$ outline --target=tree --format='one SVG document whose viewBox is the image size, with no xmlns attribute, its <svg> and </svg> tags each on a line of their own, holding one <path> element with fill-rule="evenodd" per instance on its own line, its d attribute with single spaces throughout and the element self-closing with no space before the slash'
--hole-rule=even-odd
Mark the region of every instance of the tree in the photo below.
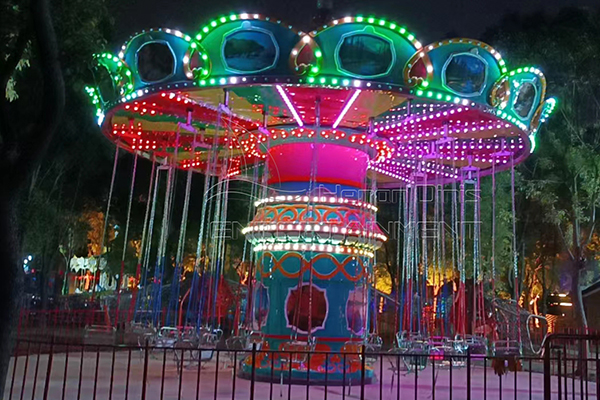
<svg viewBox="0 0 600 400">
<path fill-rule="evenodd" d="M 89 78 L 88 64 L 93 52 L 104 47 L 110 22 L 104 1 L 57 0 L 52 2 L 54 21 L 47 0 L 20 1 L 6 0 L 0 7 L 0 50 L 8 56 L 0 58 L 0 188 L 0 268 L 3 278 L 0 283 L 0 392 L 2 392 L 11 348 L 11 333 L 20 299 L 22 280 L 22 252 L 25 246 L 36 248 L 47 247 L 48 272 L 62 264 L 62 250 L 76 246 L 77 241 L 71 235 L 80 232 L 77 214 L 86 198 L 101 198 L 103 193 L 94 193 L 98 185 L 85 185 L 88 181 L 97 179 L 94 174 L 102 173 L 102 162 L 96 161 L 104 156 L 103 145 L 109 147 L 91 127 L 93 122 L 83 89 Z M 43 215 L 46 224 L 26 224 Z M 65 101 L 70 112 L 62 118 Z M 35 231 L 52 236 L 42 238 Z M 87 193 L 81 193 L 81 188 L 87 188 Z M 52 136 L 56 130 L 61 134 Z M 52 156 L 44 157 L 45 152 Z"/>
<path fill-rule="evenodd" d="M 18 205 L 19 195 L 28 177 L 40 162 L 60 121 L 65 102 L 63 77 L 59 62 L 57 41 L 47 0 L 32 0 L 29 9 L 29 16 L 24 18 L 25 22 L 12 42 L 12 48 L 0 69 L 0 82 L 1 92 L 5 93 L 9 82 L 15 71 L 30 40 L 34 39 L 36 59 L 44 65 L 40 70 L 40 74 L 42 90 L 38 114 L 33 118 L 21 119 L 5 96 L 0 96 L 0 185 L 3 189 L 0 195 L 0 262 L 3 277 L 0 281 L 0 393 L 4 393 L 4 388 L 12 345 L 11 330 L 16 320 L 22 283 L 22 268 L 19 261 L 20 238 L 18 220 Z M 17 6 L 9 3 L 15 11 Z"/>
<path fill-rule="evenodd" d="M 579 9 L 564 9 L 556 17 L 550 18 L 543 15 L 533 15 L 524 17 L 508 16 L 500 26 L 489 32 L 489 41 L 501 52 L 517 63 L 534 64 L 540 66 L 548 78 L 550 92 L 559 98 L 559 111 L 538 135 L 538 148 L 521 169 L 524 181 L 523 186 L 532 209 L 536 208 L 546 226 L 551 228 L 561 243 L 561 250 L 568 262 L 563 273 L 569 278 L 575 323 L 582 327 L 587 325 L 581 294 L 582 273 L 589 265 L 588 260 L 593 257 L 589 245 L 597 228 L 597 214 L 600 198 L 600 21 L 598 12 L 592 12 Z"/>
</svg>

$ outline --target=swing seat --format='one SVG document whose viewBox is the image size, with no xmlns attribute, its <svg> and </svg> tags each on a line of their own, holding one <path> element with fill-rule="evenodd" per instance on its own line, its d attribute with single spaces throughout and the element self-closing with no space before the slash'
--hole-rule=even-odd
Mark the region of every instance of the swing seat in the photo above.
<svg viewBox="0 0 600 400">
<path fill-rule="evenodd" d="M 410 372 L 416 372 L 424 370 L 427 366 L 429 359 L 430 347 L 428 344 L 420 342 L 414 342 L 412 347 L 403 353 L 402 360 L 406 368 Z"/>
<path fill-rule="evenodd" d="M 256 344 L 256 348 L 257 350 L 261 350 L 263 346 L 264 342 L 264 333 L 260 331 L 252 331 L 248 336 L 245 349 L 248 350 L 252 350 L 253 345 Z"/>
<path fill-rule="evenodd" d="M 228 351 L 229 361 L 230 359 L 230 365 L 245 359 L 248 354 L 247 352 L 252 349 L 253 339 L 250 332 L 240 330 L 241 334 L 239 335 L 232 336 L 226 339 L 225 344 Z M 262 344 L 262 337 L 258 337 L 260 345 L 257 343 L 257 349 L 259 349 Z"/>
<path fill-rule="evenodd" d="M 452 346 L 448 352 L 448 358 L 452 366 L 457 368 L 461 368 L 466 366 L 466 357 L 468 352 L 469 346 L 466 340 L 461 337 L 460 335 L 456 335 L 454 339 L 448 342 Z"/>
<path fill-rule="evenodd" d="M 430 342 L 430 358 L 437 368 L 449 368 L 452 364 L 452 357 L 455 353 L 455 348 L 453 343 L 449 338 L 443 337 L 445 338 L 433 338 Z"/>
<path fill-rule="evenodd" d="M 179 330 L 175 327 L 163 327 L 158 331 L 155 342 L 155 346 L 159 348 L 174 348 L 179 338 Z"/>
<path fill-rule="evenodd" d="M 396 345 L 398 350 L 406 350 L 410 348 L 410 342 L 408 338 L 408 333 L 405 331 L 401 332 L 397 332 L 396 335 Z"/>
<path fill-rule="evenodd" d="M 313 337 L 306 342 L 302 341 L 292 341 L 286 342 L 281 345 L 281 351 L 280 360 L 282 365 L 282 369 L 285 370 L 283 366 L 291 364 L 297 369 L 303 369 L 308 368 L 307 363 L 309 353 L 313 352 L 316 345 L 316 340 Z"/>
<path fill-rule="evenodd" d="M 478 358 L 486 356 L 488 352 L 487 340 L 483 337 L 475 335 L 467 335 L 465 341 L 469 351 L 469 354 Z"/>
<path fill-rule="evenodd" d="M 349 341 L 345 342 L 341 349 L 342 355 L 345 355 L 345 359 L 346 361 L 345 366 L 346 370 L 352 371 L 362 367 L 362 349 L 363 343 L 361 342 Z"/>
<path fill-rule="evenodd" d="M 376 363 L 378 359 L 378 355 L 381 351 L 383 346 L 383 339 L 379 336 L 374 334 L 370 334 L 367 338 L 364 344 L 365 348 L 366 358 L 366 362 L 368 365 L 372 365 Z"/>
<path fill-rule="evenodd" d="M 203 348 L 216 348 L 221 339 L 223 332 L 221 329 L 215 329 L 211 330 L 207 328 L 201 328 L 199 338 L 199 346 Z"/>
</svg>

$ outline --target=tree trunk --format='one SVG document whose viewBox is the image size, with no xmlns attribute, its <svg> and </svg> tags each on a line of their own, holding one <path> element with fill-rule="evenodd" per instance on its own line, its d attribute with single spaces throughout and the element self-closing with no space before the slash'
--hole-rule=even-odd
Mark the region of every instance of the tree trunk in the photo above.
<svg viewBox="0 0 600 400">
<path fill-rule="evenodd" d="M 585 266 L 585 260 L 580 259 L 573 262 L 571 268 L 571 300 L 572 304 L 574 325 L 578 329 L 580 334 L 586 334 L 588 326 L 587 319 L 583 302 L 580 284 L 581 272 Z M 589 344 L 587 340 L 583 339 L 575 342 L 579 344 L 579 351 L 577 365 L 577 369 L 573 372 L 578 376 L 587 376 L 587 362 L 585 361 L 588 357 Z"/>
<path fill-rule="evenodd" d="M 580 284 L 581 273 L 584 261 L 582 260 L 577 260 L 572 263 L 570 274 L 571 276 L 571 298 L 573 314 L 573 321 L 577 329 L 584 329 L 583 334 L 588 327 L 586 314 L 585 312 Z"/>
<path fill-rule="evenodd" d="M 541 313 L 544 317 L 547 313 L 547 302 L 548 290 L 546 286 L 546 269 L 544 264 L 542 267 L 542 296 L 541 303 L 542 301 Z M 554 264 L 554 261 L 552 261 L 552 264 Z"/>
<path fill-rule="evenodd" d="M 0 196 L 0 265 L 2 269 L 2 277 L 0 281 L 0 318 L 0 397 L 3 396 L 13 343 L 14 338 L 10 328 L 16 325 L 21 297 L 23 282 L 23 270 L 19 262 L 19 236 L 17 218 L 17 195 L 13 193 L 6 193 Z"/>
</svg>

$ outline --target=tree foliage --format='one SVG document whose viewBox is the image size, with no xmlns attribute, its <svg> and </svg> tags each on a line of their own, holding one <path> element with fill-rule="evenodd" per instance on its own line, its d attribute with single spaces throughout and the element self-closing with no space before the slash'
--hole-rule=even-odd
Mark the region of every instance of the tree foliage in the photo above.
<svg viewBox="0 0 600 400">
<path fill-rule="evenodd" d="M 565 9 L 553 18 L 539 14 L 524 17 L 508 16 L 499 27 L 489 32 L 489 39 L 501 53 L 518 63 L 539 65 L 547 76 L 550 93 L 559 99 L 558 112 L 538 134 L 536 151 L 520 170 L 523 176 L 522 186 L 524 207 L 536 222 L 537 229 L 527 226 L 523 236 L 524 241 L 530 234 L 529 241 L 536 241 L 534 234 L 553 247 L 552 252 L 561 253 L 567 261 L 561 273 L 568 279 L 573 300 L 576 320 L 581 326 L 586 324 L 581 297 L 581 273 L 589 265 L 588 260 L 595 258 L 589 245 L 597 228 L 597 214 L 600 196 L 600 11 L 592 12 L 580 9 Z"/>
</svg>

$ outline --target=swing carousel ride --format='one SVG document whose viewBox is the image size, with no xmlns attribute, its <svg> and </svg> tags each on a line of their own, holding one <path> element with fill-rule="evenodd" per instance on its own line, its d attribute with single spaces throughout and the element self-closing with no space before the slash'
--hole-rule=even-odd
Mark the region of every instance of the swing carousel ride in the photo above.
<svg viewBox="0 0 600 400">
<path fill-rule="evenodd" d="M 489 321 L 495 320 L 496 340 L 522 353 L 530 316 L 514 302 L 496 305 L 484 298 L 495 275 L 495 261 L 484 271 L 480 253 L 481 233 L 477 222 L 467 235 L 468 221 L 479 221 L 481 195 L 476 195 L 483 177 L 497 172 L 512 170 L 514 204 L 514 167 L 534 151 L 537 130 L 553 111 L 555 99 L 545 99 L 546 81 L 540 69 L 530 66 L 510 69 L 496 49 L 474 39 L 450 39 L 424 45 L 401 24 L 372 17 L 347 15 L 307 33 L 263 15 L 243 13 L 217 17 L 193 35 L 170 29 L 153 29 L 133 35 L 116 54 L 97 54 L 96 86 L 87 88 L 104 135 L 119 147 L 154 162 L 138 272 L 132 323 L 153 326 L 163 338 L 172 332 L 204 332 L 204 345 L 220 340 L 217 293 L 222 290 L 228 211 L 230 181 L 250 181 L 249 222 L 242 231 L 247 240 L 250 268 L 244 317 L 239 315 L 229 345 L 237 340 L 257 344 L 256 378 L 273 380 L 272 368 L 289 371 L 285 379 L 322 379 L 327 369 L 329 382 L 361 378 L 361 363 L 345 367 L 339 354 L 358 353 L 364 344 L 375 350 L 381 345 L 376 326 L 373 275 L 376 252 L 390 235 L 397 235 L 398 287 L 392 293 L 398 349 L 444 337 L 451 347 L 456 338 L 483 338 Z M 196 260 L 191 287 L 182 300 L 180 277 L 193 172 L 205 176 Z M 167 255 L 166 242 L 173 204 L 175 170 L 187 171 L 186 193 L 172 284 L 163 285 Z M 399 221 L 390 233 L 377 226 L 377 192 L 385 191 L 397 201 Z M 149 261 L 160 182 L 166 187 L 156 262 Z M 247 376 L 252 368 L 250 356 L 241 360 L 239 374 Z M 315 352 L 314 356 L 275 354 L 265 350 Z M 367 362 L 365 379 L 373 379 L 374 372 Z"/>
</svg>

